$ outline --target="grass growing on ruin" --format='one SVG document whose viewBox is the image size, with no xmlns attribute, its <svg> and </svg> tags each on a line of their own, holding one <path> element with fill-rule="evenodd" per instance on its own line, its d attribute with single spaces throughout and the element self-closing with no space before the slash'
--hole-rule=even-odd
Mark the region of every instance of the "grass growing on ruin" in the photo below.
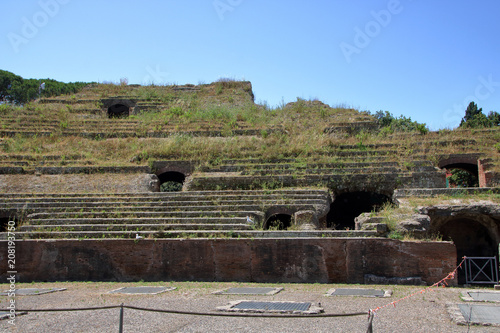
<svg viewBox="0 0 500 333">
<path fill-rule="evenodd" d="M 340 160 L 344 162 L 371 161 L 370 156 L 362 157 L 356 152 L 371 152 L 385 156 L 386 160 L 397 162 L 408 171 L 413 172 L 415 161 L 426 159 L 436 165 L 439 160 L 456 153 L 472 152 L 491 156 L 494 162 L 500 160 L 500 153 L 497 148 L 500 137 L 500 130 L 445 130 L 423 134 L 419 132 L 401 133 L 396 132 L 363 130 L 350 134 L 337 130 L 330 134 L 324 132 L 325 128 L 343 126 L 358 122 L 374 122 L 374 118 L 367 113 L 344 105 L 331 107 L 317 100 L 306 100 L 298 98 L 294 102 L 273 107 L 263 104 L 254 104 L 250 83 L 230 80 L 221 80 L 215 83 L 196 86 L 130 86 L 123 84 L 99 84 L 88 87 L 77 94 L 56 97 L 61 103 L 31 103 L 21 107 L 0 105 L 0 130 L 37 131 L 37 134 L 17 135 L 0 139 L 0 154 L 29 155 L 35 164 L 47 155 L 65 156 L 64 162 L 68 164 L 104 166 L 113 165 L 146 165 L 157 159 L 171 160 L 176 159 L 195 160 L 214 165 L 225 159 L 258 158 L 264 160 L 293 158 L 303 163 L 335 163 Z M 100 99 L 121 96 L 140 99 L 145 103 L 156 103 L 161 106 L 155 111 L 143 112 L 125 119 L 109 119 L 105 112 L 101 111 Z M 217 131 L 220 137 L 198 137 L 185 133 L 195 131 Z M 88 138 L 80 136 L 67 136 L 71 133 L 102 132 L 103 136 Z M 234 130 L 255 130 L 256 136 L 235 136 Z M 107 135 L 118 135 L 126 133 L 135 137 L 107 139 Z M 149 138 L 149 133 L 163 133 L 164 138 Z M 81 159 L 66 158 L 75 154 L 81 155 Z M 341 158 L 337 155 L 338 151 L 344 153 Z M 50 135 L 42 136 L 44 131 Z"/>
<path fill-rule="evenodd" d="M 470 194 L 464 191 L 465 192 L 458 192 L 453 195 L 439 195 L 431 197 L 423 198 L 417 197 L 413 197 L 405 198 L 402 202 L 401 207 L 407 209 L 411 209 L 417 211 L 421 207 L 428 207 L 435 206 L 437 202 L 439 205 L 468 204 L 474 204 L 482 202 L 490 202 L 493 204 L 500 204 L 500 193 L 496 193 L 492 191 L 477 193 Z"/>
</svg>

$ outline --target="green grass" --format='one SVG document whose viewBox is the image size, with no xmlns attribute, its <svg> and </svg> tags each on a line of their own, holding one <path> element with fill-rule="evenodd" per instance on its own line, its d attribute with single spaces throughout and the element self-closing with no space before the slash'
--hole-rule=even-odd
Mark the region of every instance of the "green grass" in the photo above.
<svg viewBox="0 0 500 333">
<path fill-rule="evenodd" d="M 266 104 L 254 104 L 250 83 L 225 78 L 213 83 L 190 87 L 180 87 L 176 85 L 135 87 L 122 84 L 96 84 L 84 89 L 78 94 L 56 97 L 61 103 L 31 103 L 23 107 L 0 105 L 0 130 L 17 130 L 25 126 L 28 130 L 39 132 L 43 129 L 50 132 L 49 136 L 18 135 L 2 138 L 0 142 L 0 154 L 18 154 L 29 155 L 37 161 L 48 155 L 59 155 L 72 156 L 76 150 L 82 157 L 81 162 L 86 165 L 104 166 L 119 165 L 147 165 L 157 159 L 182 160 L 194 160 L 209 164 L 226 159 L 240 159 L 257 158 L 263 160 L 291 158 L 300 160 L 304 164 L 361 161 L 356 152 L 382 153 L 388 161 L 397 161 L 404 168 L 411 172 L 414 165 L 413 161 L 424 158 L 435 164 L 444 156 L 463 152 L 480 153 L 493 159 L 492 171 L 498 171 L 500 131 L 447 130 L 422 134 L 418 132 L 406 133 L 362 130 L 352 134 L 337 132 L 332 135 L 324 133 L 324 129 L 331 126 L 348 125 L 354 122 L 373 122 L 374 118 L 368 114 L 346 105 L 329 106 L 317 100 L 298 99 L 292 103 L 271 107 Z M 158 110 L 136 114 L 126 119 L 108 119 L 105 112 L 100 111 L 100 99 L 123 95 L 150 103 L 159 103 Z M 218 131 L 222 137 L 197 137 L 185 133 L 194 131 Z M 68 135 L 70 131 L 103 133 L 93 139 Z M 234 135 L 233 130 L 254 129 L 258 135 L 241 137 Z M 138 137 L 108 138 L 126 132 Z M 161 133 L 164 138 L 148 138 L 151 132 Z M 352 152 L 352 156 L 336 156 L 339 151 Z M 187 92 L 178 88 L 189 88 L 194 90 Z M 383 144 L 392 144 L 392 148 L 385 148 Z M 347 145 L 353 148 L 339 148 Z"/>
</svg>

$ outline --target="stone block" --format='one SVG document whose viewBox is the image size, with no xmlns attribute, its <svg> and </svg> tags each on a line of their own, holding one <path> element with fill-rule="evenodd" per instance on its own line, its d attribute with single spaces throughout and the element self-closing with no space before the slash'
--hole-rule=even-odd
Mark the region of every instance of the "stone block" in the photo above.
<svg viewBox="0 0 500 333">
<path fill-rule="evenodd" d="M 301 230 L 314 230 L 319 228 L 319 221 L 317 216 L 315 212 L 307 210 L 308 211 L 299 211 L 294 214 L 295 225 Z"/>
</svg>

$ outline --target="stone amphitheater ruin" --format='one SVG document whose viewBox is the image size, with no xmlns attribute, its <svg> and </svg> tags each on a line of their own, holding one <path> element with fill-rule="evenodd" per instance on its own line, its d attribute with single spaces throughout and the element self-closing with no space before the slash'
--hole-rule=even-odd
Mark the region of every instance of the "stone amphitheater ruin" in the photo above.
<svg viewBox="0 0 500 333">
<path fill-rule="evenodd" d="M 283 106 L 277 111 L 255 103 L 250 82 L 220 82 L 210 84 L 154 87 L 103 85 L 89 86 L 76 95 L 42 99 L 24 107 L 3 111 L 0 115 L 0 276 L 5 279 L 7 270 L 7 227 L 13 219 L 16 223 L 16 265 L 18 281 L 109 280 L 132 281 L 176 280 L 274 282 L 366 283 L 377 281 L 431 283 L 440 280 L 456 267 L 462 256 L 497 256 L 500 237 L 499 152 L 495 145 L 500 139 L 499 129 L 459 129 L 425 133 L 380 133 L 377 123 L 370 114 L 343 107 L 334 108 L 320 102 L 299 100 Z M 447 188 L 446 168 L 467 170 L 478 179 L 479 188 Z M 454 283 L 464 283 L 462 272 Z"/>
</svg>

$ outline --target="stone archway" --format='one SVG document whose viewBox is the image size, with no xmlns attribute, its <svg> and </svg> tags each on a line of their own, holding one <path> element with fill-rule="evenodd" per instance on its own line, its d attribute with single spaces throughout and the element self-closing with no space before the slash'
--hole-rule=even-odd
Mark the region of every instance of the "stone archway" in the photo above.
<svg viewBox="0 0 500 333">
<path fill-rule="evenodd" d="M 269 207 L 266 211 L 262 228 L 265 230 L 286 230 L 294 225 L 294 220 L 293 215 L 296 213 L 297 209 L 293 207 L 282 205 L 277 205 L 275 206 Z"/>
<path fill-rule="evenodd" d="M 106 113 L 109 118 L 125 118 L 132 114 L 136 114 L 138 110 L 137 107 L 137 100 L 133 99 L 117 98 L 110 98 L 108 99 L 101 99 L 102 109 Z"/>
<path fill-rule="evenodd" d="M 479 168 L 479 161 L 477 156 L 454 156 L 441 160 L 438 165 L 438 167 L 447 171 L 446 177 L 447 181 L 446 183 L 447 187 L 454 186 L 448 182 L 450 177 L 456 173 L 462 171 L 463 176 L 464 174 L 468 177 L 460 177 L 468 179 L 463 183 L 468 185 L 465 187 L 484 187 L 485 185 L 480 182 L 481 175 L 484 179 L 484 170 L 481 168 Z M 466 175 L 469 174 L 470 176 Z"/>
<path fill-rule="evenodd" d="M 114 104 L 110 106 L 109 105 L 107 113 L 109 118 L 125 118 L 129 116 L 130 112 L 130 107 L 124 104 Z"/>
<path fill-rule="evenodd" d="M 0 232 L 7 232 L 8 230 L 10 220 L 15 222 L 14 226 L 17 226 L 17 223 L 19 219 L 17 215 L 17 214 L 14 213 L 9 211 L 0 211 Z"/>
<path fill-rule="evenodd" d="M 492 203 L 479 204 L 457 205 L 443 205 L 426 207 L 422 212 L 429 216 L 431 220 L 429 234 L 438 234 L 446 241 L 452 240 L 456 246 L 457 254 L 457 264 L 462 261 L 463 256 L 474 257 L 499 257 L 498 248 L 500 241 L 500 209 L 497 204 Z M 465 270 L 459 270 L 459 284 L 465 284 Z"/>
<path fill-rule="evenodd" d="M 182 191 L 183 185 L 186 177 L 183 173 L 175 171 L 167 171 L 157 175 L 160 182 L 160 192 L 177 192 Z"/>
<path fill-rule="evenodd" d="M 359 191 L 355 192 L 346 192 L 338 195 L 330 206 L 330 210 L 327 215 L 327 227 L 342 230 L 346 229 L 355 230 L 355 218 L 359 216 L 362 213 L 380 210 L 384 204 L 392 202 L 390 198 L 383 194 L 372 192 Z"/>
<path fill-rule="evenodd" d="M 439 234 L 443 237 L 443 240 L 452 240 L 456 246 L 457 254 L 457 264 L 462 261 L 463 256 L 472 257 L 498 257 L 498 244 L 491 235 L 487 227 L 472 219 L 466 218 L 458 218 L 449 221 L 438 229 Z M 459 284 L 465 284 L 465 275 L 462 269 L 459 273 L 458 280 Z"/>
<path fill-rule="evenodd" d="M 267 218 L 267 219 L 264 225 L 264 229 L 267 230 L 286 230 L 292 226 L 292 216 L 289 214 L 280 213 L 282 214 L 274 214 Z"/>
</svg>

